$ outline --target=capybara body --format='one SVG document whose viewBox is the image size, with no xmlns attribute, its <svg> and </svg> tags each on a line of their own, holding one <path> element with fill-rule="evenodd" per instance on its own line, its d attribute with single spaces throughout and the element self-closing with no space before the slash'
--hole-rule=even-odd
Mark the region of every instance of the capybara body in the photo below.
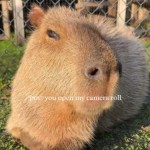
<svg viewBox="0 0 150 150">
<path fill-rule="evenodd" d="M 75 150 L 84 149 L 84 145 L 93 139 L 95 130 L 104 131 L 116 123 L 129 118 L 137 113 L 144 102 L 145 97 L 147 93 L 148 81 L 148 74 L 144 49 L 137 39 L 128 35 L 124 34 L 108 23 L 105 23 L 102 18 L 99 22 L 88 19 L 76 11 L 64 7 L 52 8 L 46 12 L 35 5 L 29 15 L 30 20 L 35 29 L 30 38 L 19 68 L 15 76 L 12 87 L 11 104 L 12 111 L 7 124 L 7 129 L 15 138 L 20 139 L 23 144 L 28 148 L 32 150 Z M 93 100 L 87 100 L 87 97 L 98 97 L 103 96 L 107 97 L 121 95 L 121 100 L 114 101 L 110 100 L 97 101 Z M 60 100 L 59 97 L 82 97 L 82 100 Z M 55 100 L 49 99 L 51 97 L 55 98 Z"/>
</svg>

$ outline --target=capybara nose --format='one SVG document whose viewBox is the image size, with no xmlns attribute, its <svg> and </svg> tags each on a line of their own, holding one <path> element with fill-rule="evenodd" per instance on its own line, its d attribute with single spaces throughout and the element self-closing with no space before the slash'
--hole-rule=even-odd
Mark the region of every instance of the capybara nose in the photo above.
<svg viewBox="0 0 150 150">
<path fill-rule="evenodd" d="M 97 67 L 89 67 L 91 68 L 87 68 L 85 72 L 86 77 L 90 79 L 98 79 L 100 75 L 100 69 Z"/>
</svg>

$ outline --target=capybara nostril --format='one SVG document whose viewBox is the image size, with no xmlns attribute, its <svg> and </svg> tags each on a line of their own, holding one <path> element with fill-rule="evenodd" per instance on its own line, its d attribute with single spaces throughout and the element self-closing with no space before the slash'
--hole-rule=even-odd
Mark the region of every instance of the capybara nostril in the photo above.
<svg viewBox="0 0 150 150">
<path fill-rule="evenodd" d="M 99 77 L 100 73 L 100 71 L 98 67 L 92 67 L 88 68 L 85 72 L 86 77 L 87 77 L 91 79 L 95 79 Z"/>
</svg>

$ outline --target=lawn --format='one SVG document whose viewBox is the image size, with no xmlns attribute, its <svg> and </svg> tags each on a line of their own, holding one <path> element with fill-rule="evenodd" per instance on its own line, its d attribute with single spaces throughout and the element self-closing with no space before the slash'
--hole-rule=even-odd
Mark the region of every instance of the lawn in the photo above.
<svg viewBox="0 0 150 150">
<path fill-rule="evenodd" d="M 150 103 L 144 105 L 139 114 L 133 118 L 120 124 L 112 129 L 112 131 L 98 135 L 93 143 L 93 148 L 89 148 L 89 150 L 143 150 L 150 150 Z M 22 55 L 24 47 L 17 46 L 17 44 L 12 44 L 15 42 L 11 41 L 0 41 L 0 150 L 25 150 L 25 149 L 18 141 L 14 139 L 6 133 L 5 128 L 6 121 L 9 113 L 10 111 L 10 104 L 9 102 L 10 98 L 10 94 L 11 84 L 12 78 L 18 67 L 20 59 Z M 147 50 L 148 55 L 149 53 L 149 60 L 150 58 L 150 42 L 148 41 L 144 42 L 144 45 L 145 43 Z"/>
<path fill-rule="evenodd" d="M 144 41 L 144 43 L 146 47 L 148 56 L 148 61 L 149 69 L 150 71 L 150 40 L 146 41 L 148 40 Z"/>
</svg>

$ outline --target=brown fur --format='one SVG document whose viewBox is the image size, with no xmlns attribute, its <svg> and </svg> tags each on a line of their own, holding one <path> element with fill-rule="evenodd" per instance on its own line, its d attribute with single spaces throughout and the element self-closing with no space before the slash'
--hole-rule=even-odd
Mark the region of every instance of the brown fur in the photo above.
<svg viewBox="0 0 150 150">
<path fill-rule="evenodd" d="M 11 99 L 12 111 L 7 126 L 7 130 L 15 137 L 21 140 L 22 143 L 31 150 L 78 150 L 84 148 L 84 143 L 90 143 L 94 135 L 94 131 L 99 117 L 103 111 L 113 107 L 113 101 L 101 101 L 97 102 L 93 101 L 61 101 L 29 100 L 28 96 L 53 96 L 57 97 L 62 96 L 112 96 L 116 91 L 117 83 L 119 78 L 119 74 L 117 69 L 117 59 L 113 50 L 103 36 L 96 25 L 93 24 L 77 12 L 66 8 L 53 8 L 45 12 L 40 8 L 35 5 L 29 15 L 31 22 L 36 28 L 30 38 L 24 55 L 17 73 L 14 79 L 13 83 Z M 85 72 L 87 69 L 93 67 L 100 68 L 100 73 L 96 79 L 90 79 L 85 76 Z M 51 29 L 61 36 L 59 40 L 47 36 L 47 30 Z"/>
</svg>

